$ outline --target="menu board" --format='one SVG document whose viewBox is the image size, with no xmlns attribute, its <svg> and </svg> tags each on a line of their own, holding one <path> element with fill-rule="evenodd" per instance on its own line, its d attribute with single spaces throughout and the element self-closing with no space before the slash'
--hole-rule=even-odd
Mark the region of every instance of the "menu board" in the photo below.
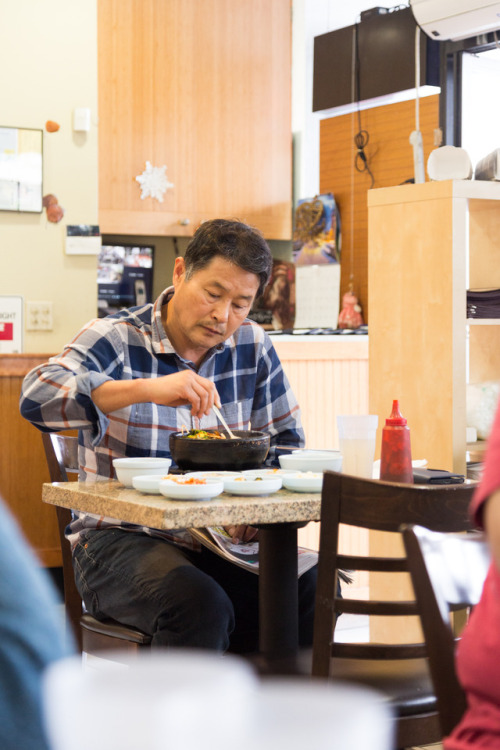
<svg viewBox="0 0 500 750">
<path fill-rule="evenodd" d="M 35 129 L 0 127 L 0 210 L 7 211 L 30 212 L 42 212 L 42 187 L 43 165 L 42 160 L 43 138 L 43 131 Z"/>
</svg>

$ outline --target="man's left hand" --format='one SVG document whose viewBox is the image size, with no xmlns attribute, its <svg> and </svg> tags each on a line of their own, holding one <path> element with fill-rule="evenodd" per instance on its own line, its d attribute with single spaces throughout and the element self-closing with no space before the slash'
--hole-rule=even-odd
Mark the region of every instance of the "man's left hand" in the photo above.
<svg viewBox="0 0 500 750">
<path fill-rule="evenodd" d="M 240 542 L 246 542 L 257 541 L 258 533 L 258 529 L 247 525 L 240 525 L 236 526 L 226 526 L 225 530 L 231 535 L 233 544 L 236 544 Z"/>
</svg>

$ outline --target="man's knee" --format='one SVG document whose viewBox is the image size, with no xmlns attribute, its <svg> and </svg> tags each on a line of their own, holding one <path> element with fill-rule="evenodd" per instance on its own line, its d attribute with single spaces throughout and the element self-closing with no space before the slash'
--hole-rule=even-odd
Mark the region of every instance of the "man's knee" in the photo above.
<svg viewBox="0 0 500 750">
<path fill-rule="evenodd" d="M 229 644 L 229 635 L 234 628 L 234 612 L 232 604 L 226 593 L 213 578 L 192 566 L 182 566 L 168 573 L 165 582 L 167 594 L 165 608 L 158 620 L 158 628 L 153 641 L 159 645 L 195 647 L 213 649 L 221 652 L 226 650 Z"/>
</svg>

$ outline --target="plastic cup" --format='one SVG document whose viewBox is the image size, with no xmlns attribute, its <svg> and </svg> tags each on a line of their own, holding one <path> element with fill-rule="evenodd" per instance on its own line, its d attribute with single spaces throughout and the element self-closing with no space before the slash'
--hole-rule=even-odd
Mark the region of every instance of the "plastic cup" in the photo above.
<svg viewBox="0 0 500 750">
<path fill-rule="evenodd" d="M 343 458 L 342 473 L 367 478 L 372 478 L 378 420 L 378 415 L 337 415 L 337 422 L 341 453 Z"/>
</svg>

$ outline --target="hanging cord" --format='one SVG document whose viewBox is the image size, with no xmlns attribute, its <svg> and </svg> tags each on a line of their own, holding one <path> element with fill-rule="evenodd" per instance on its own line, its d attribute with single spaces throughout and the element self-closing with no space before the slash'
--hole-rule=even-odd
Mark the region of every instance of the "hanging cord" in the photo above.
<svg viewBox="0 0 500 750">
<path fill-rule="evenodd" d="M 354 162 L 357 172 L 367 172 L 370 176 L 371 180 L 370 189 L 373 188 L 375 180 L 369 164 L 365 149 L 369 141 L 369 133 L 362 128 L 361 120 L 360 101 L 360 67 L 359 54 L 358 31 L 358 22 L 353 27 L 352 61 L 351 94 L 351 100 L 357 104 L 358 131 L 354 136 L 354 141 L 357 151 Z"/>
<path fill-rule="evenodd" d="M 418 25 L 416 25 L 415 32 L 415 127 L 416 131 L 420 131 L 420 98 L 419 94 L 420 80 L 420 29 Z"/>
<path fill-rule="evenodd" d="M 354 264 L 353 260 L 354 252 L 354 170 L 355 160 L 351 162 L 350 179 L 350 245 L 349 249 L 350 263 L 350 270 L 348 290 L 353 293 L 354 269 Z M 355 102 L 355 82 L 356 46 L 355 42 L 356 32 L 356 25 L 353 28 L 352 52 L 351 69 L 351 102 Z M 355 141 L 354 135 L 355 127 L 355 114 L 353 109 L 351 116 L 351 139 Z"/>
</svg>

